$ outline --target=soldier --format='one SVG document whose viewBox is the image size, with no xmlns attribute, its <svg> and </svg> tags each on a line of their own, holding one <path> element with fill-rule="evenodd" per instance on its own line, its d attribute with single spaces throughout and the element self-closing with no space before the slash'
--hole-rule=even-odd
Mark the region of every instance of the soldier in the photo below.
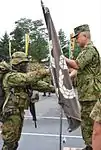
<svg viewBox="0 0 101 150">
<path fill-rule="evenodd" d="M 52 96 L 51 95 L 50 91 L 49 93 L 48 91 L 48 97 Z M 45 93 L 44 91 L 43 96 L 46 96 L 46 92 Z"/>
<path fill-rule="evenodd" d="M 90 116 L 94 121 L 93 129 L 92 140 L 92 144 L 93 150 L 101 150 L 101 99 L 99 99 L 96 103 L 90 115 Z"/>
<path fill-rule="evenodd" d="M 3 87 L 5 94 L 5 101 L 2 108 L 2 119 L 3 123 L 2 128 L 2 138 L 4 142 L 3 145 L 2 150 L 16 150 L 18 146 L 18 142 L 21 136 L 22 126 L 23 128 L 24 112 L 25 106 L 27 102 L 28 98 L 28 92 L 26 86 L 30 86 L 29 85 L 33 86 L 33 90 L 35 85 L 35 87 L 36 87 L 40 85 L 41 86 L 38 82 L 38 81 L 48 75 L 48 72 L 45 70 L 41 69 L 37 71 L 34 71 L 26 73 L 27 68 L 28 60 L 24 52 L 22 52 L 18 51 L 20 52 L 15 52 L 12 56 L 11 65 L 12 63 L 12 71 L 10 71 L 4 75 L 3 80 Z M 49 88 L 48 84 L 47 87 Z M 38 88 L 41 89 L 42 87 Z M 45 82 L 44 85 L 45 87 Z"/>
<path fill-rule="evenodd" d="M 100 58 L 99 53 L 91 41 L 91 38 L 89 26 L 86 24 L 79 26 L 74 29 L 75 35 L 73 38 L 76 38 L 76 40 L 81 49 L 81 51 L 76 59 L 77 60 L 71 60 L 67 58 L 66 57 L 66 61 L 69 66 L 73 68 L 72 72 L 70 74 L 71 77 L 76 76 L 77 76 L 77 86 L 78 96 L 81 106 L 81 117 L 82 121 L 81 125 L 82 135 L 85 142 L 86 146 L 83 150 L 92 150 L 92 141 L 91 143 L 93 121 L 89 116 L 91 111 L 94 106 L 96 102 L 99 98 L 101 94 L 101 82 L 99 82 L 99 80 L 101 77 L 99 74 L 100 72 Z"/>
</svg>

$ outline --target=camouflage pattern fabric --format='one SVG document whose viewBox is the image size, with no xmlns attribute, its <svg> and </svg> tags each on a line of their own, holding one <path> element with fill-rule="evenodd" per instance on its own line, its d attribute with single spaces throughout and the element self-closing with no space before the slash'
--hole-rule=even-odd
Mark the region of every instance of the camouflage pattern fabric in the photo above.
<svg viewBox="0 0 101 150">
<path fill-rule="evenodd" d="M 32 85 L 34 90 L 35 85 L 40 91 L 43 87 L 41 83 L 39 85 L 38 81 L 42 80 L 45 77 L 50 73 L 45 70 L 46 69 L 42 70 L 44 69 L 30 72 L 27 73 L 13 72 L 6 73 L 3 79 L 3 85 L 5 93 L 5 98 L 6 96 L 5 102 L 3 106 L 2 113 L 4 114 L 2 115 L 3 121 L 2 136 L 4 141 L 3 150 L 16 150 L 18 146 L 18 142 L 21 135 L 21 131 L 23 123 L 23 119 L 25 106 L 27 101 L 28 101 L 28 94 L 26 90 L 26 86 L 28 85 Z M 50 89 L 51 91 L 51 88 L 49 84 L 44 82 L 44 87 L 46 84 L 46 88 Z M 16 130 L 16 134 L 15 132 Z M 39 86 L 41 87 L 38 87 Z"/>
<path fill-rule="evenodd" d="M 38 61 L 32 60 L 34 61 L 29 62 L 28 69 L 28 71 L 34 71 L 37 70 L 35 71 L 42 69 L 44 70 L 45 68 L 43 64 L 36 62 Z"/>
<path fill-rule="evenodd" d="M 16 150 L 18 146 L 18 142 L 20 138 L 23 124 L 23 119 L 24 118 L 20 117 L 20 113 L 19 115 L 15 114 L 16 115 L 12 115 L 7 118 L 4 122 L 2 128 L 2 137 L 4 141 L 4 143 L 2 149 L 3 150 Z"/>
<path fill-rule="evenodd" d="M 90 117 L 90 114 L 96 102 L 99 98 L 101 95 L 101 74 L 100 57 L 98 51 L 94 47 L 92 42 L 89 42 L 87 46 L 82 49 L 77 58 L 76 61 L 79 67 L 77 75 L 77 85 L 78 97 L 81 104 L 82 109 L 81 112 L 81 118 L 82 120 L 81 125 L 82 135 L 85 142 L 85 144 L 90 145 L 91 143 L 92 131 L 93 125 L 93 121 Z"/>
<path fill-rule="evenodd" d="M 83 24 L 85 25 L 81 25 L 75 28 L 74 31 L 75 35 L 73 36 L 76 37 L 79 33 L 87 31 L 90 31 L 89 26 L 88 24 Z"/>
<path fill-rule="evenodd" d="M 82 121 L 81 124 L 81 129 L 83 140 L 84 140 L 86 145 L 91 145 L 92 141 L 92 137 L 93 125 L 93 121 L 89 116 L 94 105 L 95 105 L 96 101 L 82 101 L 81 103 L 80 101 L 81 107 L 81 117 Z"/>
<path fill-rule="evenodd" d="M 41 79 L 37 82 L 37 85 L 34 85 L 34 90 L 39 90 L 41 92 L 55 92 L 54 87 L 52 90 L 52 80 L 50 72 L 48 75 L 43 78 L 39 78 Z M 45 66 L 43 64 L 36 62 L 30 62 L 28 66 L 28 72 L 31 71 L 36 71 L 39 72 L 37 71 L 42 70 L 42 73 L 45 69 Z M 47 70 L 49 70 L 48 68 Z"/>
<path fill-rule="evenodd" d="M 97 101 L 91 112 L 90 117 L 95 121 L 101 123 L 101 99 Z"/>
<path fill-rule="evenodd" d="M 11 64 L 15 65 L 20 63 L 23 62 L 28 62 L 29 61 L 28 58 L 27 58 L 25 53 L 20 51 L 13 53 L 11 61 Z"/>
<path fill-rule="evenodd" d="M 93 43 L 89 43 L 86 47 L 82 49 L 82 50 L 79 54 L 76 60 L 77 64 L 78 62 L 79 67 L 77 77 L 77 84 L 78 96 L 80 101 L 86 101 L 84 100 L 91 101 L 99 99 L 100 96 L 101 98 L 101 74 L 100 57 L 98 51 L 94 48 Z"/>
<path fill-rule="evenodd" d="M 9 64 L 8 65 L 5 61 L 1 61 L 3 62 L 0 62 L 0 74 L 4 73 L 10 70 L 10 68 L 11 68 Z"/>
</svg>

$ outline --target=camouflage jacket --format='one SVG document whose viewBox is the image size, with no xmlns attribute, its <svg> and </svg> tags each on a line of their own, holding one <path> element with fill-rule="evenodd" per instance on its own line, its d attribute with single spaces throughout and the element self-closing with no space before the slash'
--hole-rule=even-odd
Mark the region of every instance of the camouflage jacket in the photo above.
<svg viewBox="0 0 101 150">
<path fill-rule="evenodd" d="M 95 105 L 90 115 L 91 118 L 96 121 L 101 123 L 101 101 L 98 100 Z"/>
<path fill-rule="evenodd" d="M 5 102 L 3 107 L 3 111 L 6 112 L 8 112 L 13 109 L 13 110 L 17 110 L 17 108 L 24 108 L 27 100 L 28 100 L 28 94 L 26 88 L 27 85 L 32 85 L 34 90 L 34 86 L 35 86 L 40 89 L 39 85 L 42 89 L 42 85 L 40 84 L 39 83 L 40 79 L 41 79 L 48 75 L 49 73 L 44 70 L 38 70 L 40 71 L 35 71 L 26 73 L 14 72 L 10 72 L 5 75 L 3 79 L 3 86 L 5 93 Z M 46 88 L 49 88 L 49 85 L 48 84 L 44 82 L 44 86 L 46 86 Z"/>
<path fill-rule="evenodd" d="M 82 50 L 79 54 L 76 60 L 77 64 L 78 62 L 79 67 L 77 77 L 77 85 L 79 100 L 82 101 L 88 101 L 97 100 L 100 96 L 101 98 L 101 73 L 100 58 L 99 54 L 97 50 L 93 45 L 93 43 L 89 43 L 86 47 L 82 49 Z"/>
</svg>

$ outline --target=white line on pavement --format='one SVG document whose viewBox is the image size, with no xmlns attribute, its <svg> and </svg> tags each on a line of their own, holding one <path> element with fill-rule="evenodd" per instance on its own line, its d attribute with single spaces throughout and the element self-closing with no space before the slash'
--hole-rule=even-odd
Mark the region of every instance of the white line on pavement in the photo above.
<svg viewBox="0 0 101 150">
<path fill-rule="evenodd" d="M 55 134 L 47 134 L 37 133 L 33 133 L 29 132 L 29 133 L 22 132 L 21 134 L 23 135 L 32 136 L 38 136 L 51 137 L 59 137 L 61 135 Z M 71 138 L 82 139 L 82 136 L 72 136 L 66 135 L 62 135 L 63 138 Z M 1 130 L 0 132 L 1 134 Z"/>
<path fill-rule="evenodd" d="M 82 148 L 76 148 L 64 147 L 63 150 L 82 150 Z"/>
<path fill-rule="evenodd" d="M 38 119 L 48 119 L 59 120 L 60 118 L 61 117 L 49 117 L 41 116 L 37 116 Z M 27 116 L 26 114 L 25 119 L 30 118 L 32 118 L 32 116 Z M 62 118 L 64 120 L 66 120 L 66 118 Z"/>
<path fill-rule="evenodd" d="M 33 133 L 22 133 L 22 135 L 36 136 L 42 136 L 46 137 L 44 136 L 49 137 L 59 137 L 61 135 L 55 134 L 47 134 Z M 69 138 L 83 139 L 82 138 L 82 136 L 72 136 L 66 135 L 62 135 L 62 137 Z"/>
</svg>

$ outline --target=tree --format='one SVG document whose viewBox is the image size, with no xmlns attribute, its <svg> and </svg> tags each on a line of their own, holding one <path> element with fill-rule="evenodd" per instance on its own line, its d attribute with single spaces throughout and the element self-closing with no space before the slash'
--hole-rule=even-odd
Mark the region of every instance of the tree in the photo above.
<svg viewBox="0 0 101 150">
<path fill-rule="evenodd" d="M 12 41 L 11 39 L 12 47 L 12 53 L 15 51 L 24 51 L 25 50 L 24 45 L 25 45 L 24 42 L 25 44 L 24 39 L 24 32 L 18 25 L 14 30 L 14 31 L 10 33 L 12 36 Z"/>
<path fill-rule="evenodd" d="M 49 54 L 48 41 L 47 39 L 48 37 L 46 30 L 43 26 L 42 20 L 38 20 L 34 22 L 34 28 L 35 26 L 34 30 L 35 31 L 31 33 L 32 44 L 31 45 L 31 53 L 33 57 L 33 58 L 38 60 L 38 62 L 41 62 L 42 59 L 47 58 L 48 54 Z"/>
<path fill-rule="evenodd" d="M 60 42 L 60 45 L 64 55 L 67 57 L 69 57 L 69 42 L 66 38 L 66 37 L 64 32 L 61 28 L 58 33 L 59 38 Z"/>
<path fill-rule="evenodd" d="M 73 59 L 76 59 L 81 50 L 76 41 L 75 42 L 73 54 Z"/>
<path fill-rule="evenodd" d="M 46 58 L 49 52 L 48 51 L 47 33 L 43 23 L 42 20 L 40 20 L 32 21 L 31 19 L 21 18 L 21 19 L 15 22 L 16 26 L 15 30 L 11 33 L 12 35 L 12 45 L 14 50 L 20 50 L 25 51 L 25 34 L 28 33 L 30 38 L 30 56 L 31 54 L 33 58 L 40 62 L 41 59 Z"/>
<path fill-rule="evenodd" d="M 37 41 L 36 39 L 33 43 L 32 41 L 31 48 L 31 53 L 34 59 L 35 59 L 39 62 L 41 62 L 42 59 L 47 58 L 49 52 L 48 49 L 47 41 L 43 40 L 45 39 L 43 38 L 39 36 L 38 35 Z"/>
<path fill-rule="evenodd" d="M 59 38 L 60 42 L 61 48 L 65 46 L 67 43 L 66 37 L 64 32 L 61 28 L 58 33 Z"/>
<path fill-rule="evenodd" d="M 2 59 L 7 59 L 9 56 L 9 36 L 6 31 L 5 34 L 3 36 L 0 40 L 0 57 L 2 57 Z"/>
</svg>

